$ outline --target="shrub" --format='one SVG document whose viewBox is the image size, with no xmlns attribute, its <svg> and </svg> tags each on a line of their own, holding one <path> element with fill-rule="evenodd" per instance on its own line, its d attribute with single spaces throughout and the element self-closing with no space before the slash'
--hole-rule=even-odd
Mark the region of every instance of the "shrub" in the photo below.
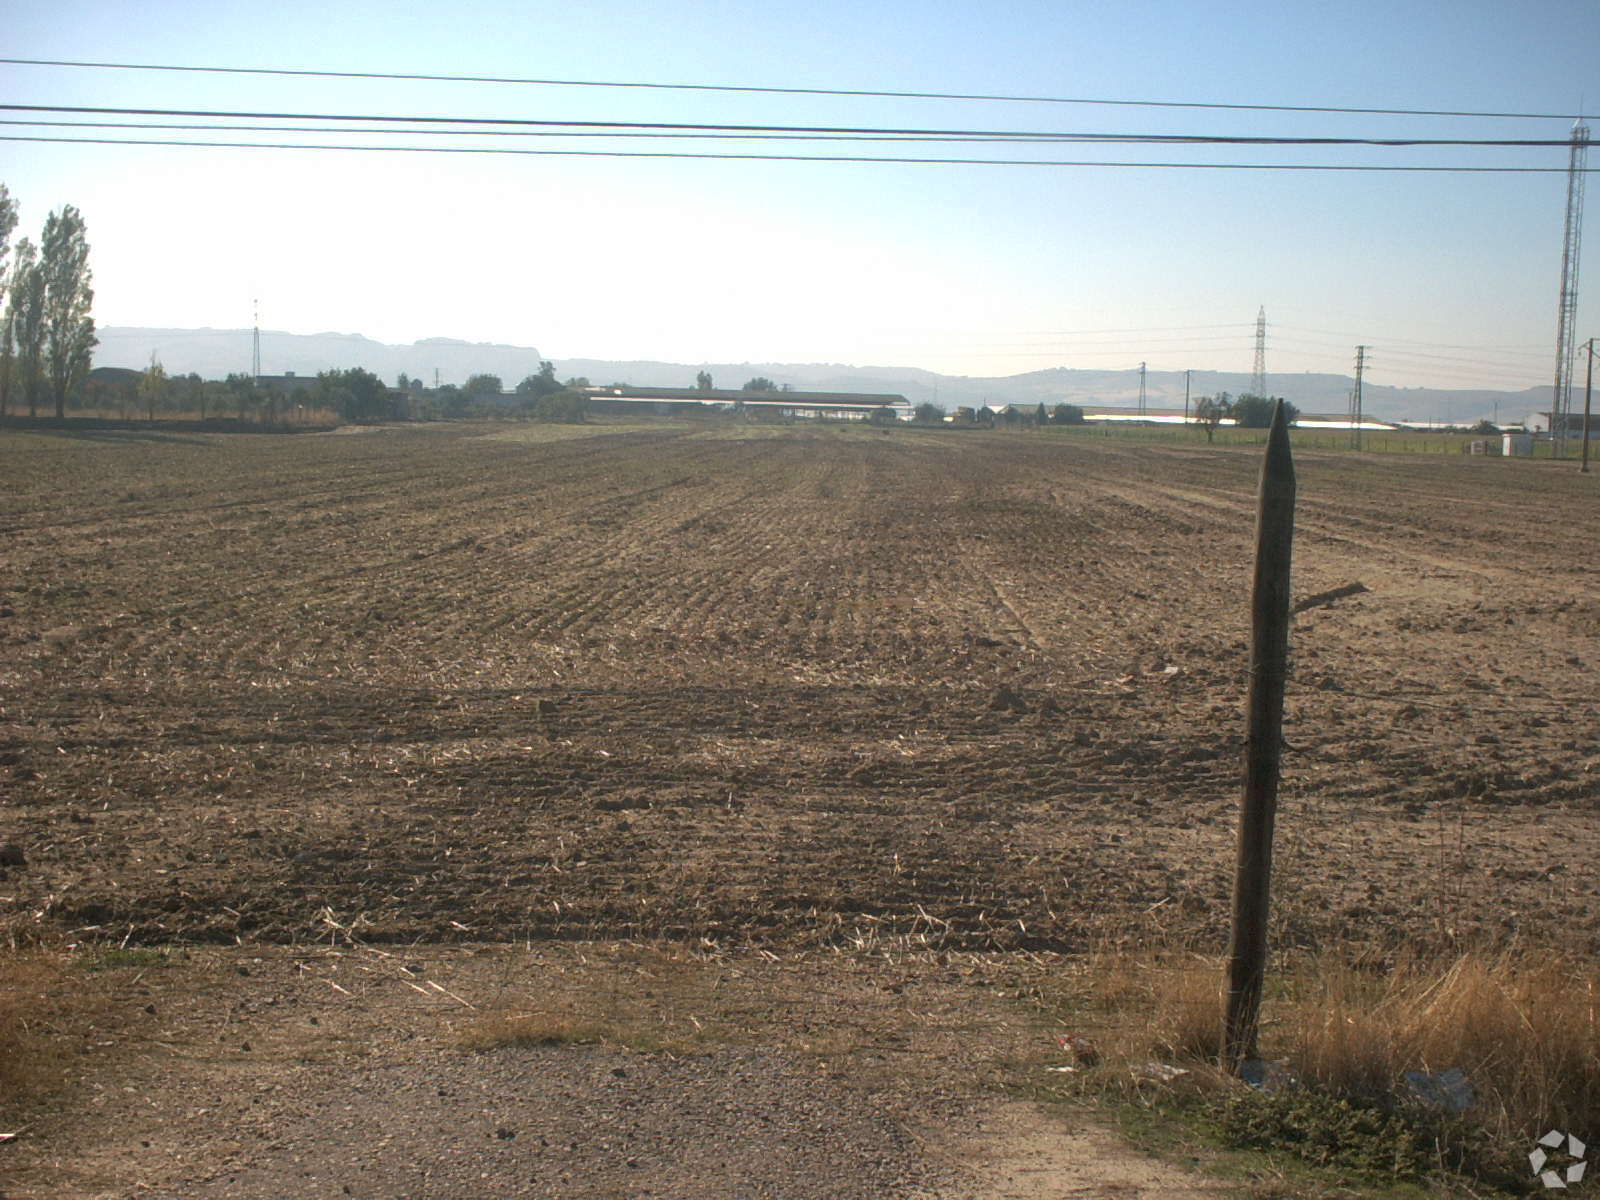
<svg viewBox="0 0 1600 1200">
<path fill-rule="evenodd" d="M 584 392 L 564 390 L 539 397 L 533 404 L 531 412 L 535 420 L 557 423 L 585 423 L 587 418 L 588 398 Z"/>
</svg>

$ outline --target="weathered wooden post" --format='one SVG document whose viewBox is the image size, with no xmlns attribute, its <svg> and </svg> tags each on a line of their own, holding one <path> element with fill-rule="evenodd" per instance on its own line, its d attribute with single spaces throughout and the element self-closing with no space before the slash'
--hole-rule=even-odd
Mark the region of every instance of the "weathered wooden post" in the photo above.
<svg viewBox="0 0 1600 1200">
<path fill-rule="evenodd" d="M 1255 1055 L 1259 1012 L 1265 969 L 1272 845 L 1280 769 L 1290 607 L 1290 574 L 1296 486 L 1283 400 L 1279 400 L 1272 420 L 1260 480 L 1255 571 L 1252 594 L 1252 643 L 1250 659 L 1246 776 L 1239 829 L 1222 1060 L 1231 1070 Z"/>
</svg>

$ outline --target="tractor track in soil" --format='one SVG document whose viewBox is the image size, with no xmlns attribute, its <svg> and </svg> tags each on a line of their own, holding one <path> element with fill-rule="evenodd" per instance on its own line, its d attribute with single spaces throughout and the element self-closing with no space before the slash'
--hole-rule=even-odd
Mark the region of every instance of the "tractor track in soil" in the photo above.
<svg viewBox="0 0 1600 1200">
<path fill-rule="evenodd" d="M 0 502 L 0 835 L 27 855 L 0 880 L 7 921 L 133 941 L 313 941 L 332 918 L 372 941 L 649 938 L 783 949 L 890 944 L 969 950 L 1078 950 L 1107 940 L 1221 942 L 1241 728 L 1255 453 L 1040 436 L 809 430 L 699 433 L 666 428 L 544 440 L 529 430 L 388 430 L 362 438 L 196 436 L 164 443 L 17 437 L 3 450 L 14 486 Z M 1600 542 L 1587 481 L 1547 464 L 1301 454 L 1297 595 L 1362 581 L 1370 590 L 1296 618 L 1276 934 L 1293 943 L 1560 935 L 1600 946 L 1594 838 L 1600 609 L 1592 588 Z M 1573 513 L 1558 543 L 1527 537 L 1555 512 Z"/>
</svg>

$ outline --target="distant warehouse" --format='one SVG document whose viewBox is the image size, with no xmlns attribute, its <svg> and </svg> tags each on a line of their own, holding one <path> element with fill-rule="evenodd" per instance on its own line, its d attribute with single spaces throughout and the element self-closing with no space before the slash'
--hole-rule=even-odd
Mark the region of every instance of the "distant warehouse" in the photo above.
<svg viewBox="0 0 1600 1200">
<path fill-rule="evenodd" d="M 903 395 L 796 391 L 790 390 L 757 392 L 721 389 L 637 387 L 622 384 L 586 388 L 591 413 L 677 415 L 711 407 L 729 408 L 741 405 L 745 411 L 764 413 L 781 418 L 838 417 L 844 419 L 864 419 L 886 408 L 897 419 L 908 419 L 912 413 L 909 401 Z"/>
</svg>

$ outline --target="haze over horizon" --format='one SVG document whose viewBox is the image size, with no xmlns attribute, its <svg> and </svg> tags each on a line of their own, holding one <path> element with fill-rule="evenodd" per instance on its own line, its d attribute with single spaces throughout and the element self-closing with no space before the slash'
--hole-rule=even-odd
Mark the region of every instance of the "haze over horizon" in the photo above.
<svg viewBox="0 0 1600 1200">
<path fill-rule="evenodd" d="M 324 370 L 361 367 L 392 383 L 401 373 L 431 383 L 462 385 L 472 374 L 498 375 L 507 390 L 551 360 L 559 378 L 582 376 L 600 384 L 623 382 L 639 386 L 693 387 L 701 370 L 711 373 L 716 387 L 736 389 L 757 375 L 801 391 L 895 393 L 915 404 L 931 402 L 943 408 L 1071 403 L 1093 408 L 1136 408 L 1141 382 L 1137 368 L 1076 369 L 1056 366 L 1002 376 L 951 375 L 888 364 L 791 363 L 590 359 L 549 355 L 540 347 L 430 337 L 406 344 L 387 344 L 359 335 L 331 333 L 304 335 L 262 328 L 260 338 L 262 374 L 312 377 Z M 180 330 L 113 326 L 102 329 L 95 366 L 140 370 L 154 358 L 173 374 L 194 373 L 218 380 L 248 367 L 252 354 L 252 330 Z M 1365 410 L 1375 418 L 1434 424 L 1471 424 L 1482 418 L 1521 420 L 1548 407 L 1549 384 L 1514 390 L 1398 388 L 1372 383 L 1365 390 Z M 1267 372 L 1267 393 L 1286 398 L 1307 416 L 1344 413 L 1353 381 L 1347 373 Z M 1245 392 L 1251 383 L 1249 372 L 1192 371 L 1192 381 L 1185 372 L 1149 370 L 1146 378 L 1147 404 L 1153 409 L 1181 407 L 1187 390 L 1192 396 Z"/>
<path fill-rule="evenodd" d="M 1137 12 L 1083 4 L 814 6 L 799 15 L 685 2 L 641 8 L 614 0 L 540 15 L 494 0 L 428 12 L 292 3 L 259 13 L 166 1 L 131 9 L 102 0 L 71 1 L 12 16 L 7 54 L 17 59 L 630 83 L 627 87 L 0 64 L 7 103 L 55 108 L 18 119 L 110 123 L 124 128 L 13 125 L 8 136 L 296 144 L 300 149 L 9 141 L 0 177 L 23 207 L 17 235 L 34 237 L 48 210 L 74 203 L 87 219 L 99 325 L 228 329 L 343 330 L 393 344 L 440 336 L 539 348 L 551 359 L 872 364 L 988 378 L 1049 368 L 1250 371 L 1257 308 L 1267 311 L 1269 374 L 1351 373 L 1357 343 L 1368 344 L 1371 385 L 1517 391 L 1551 382 L 1567 148 L 1019 141 L 1019 134 L 1370 139 L 1567 139 L 1600 34 L 1600 9 L 1571 0 L 1520 10 L 1481 1 L 1454 6 L 1449 17 L 1365 1 L 1317 11 L 1159 2 Z M 662 83 L 1097 99 L 1095 104 L 656 88 Z M 1147 106 L 1150 101 L 1547 114 L 1529 118 Z M 985 159 L 992 164 L 675 158 L 683 154 Z M 631 130 L 461 125 L 467 119 L 635 123 Z M 60 112 L 67 107 L 276 114 L 256 119 Z M 1368 167 L 1539 167 L 1549 173 L 1396 173 Z M 790 132 L 663 129 L 671 124 L 807 127 Z M 1578 337 L 1598 332 L 1600 304 L 1579 299 Z M 848 140 L 820 140 L 816 127 L 871 129 Z M 889 140 L 888 129 L 937 131 L 915 140 Z M 960 140 L 973 130 L 1007 132 L 1003 140 Z"/>
</svg>

